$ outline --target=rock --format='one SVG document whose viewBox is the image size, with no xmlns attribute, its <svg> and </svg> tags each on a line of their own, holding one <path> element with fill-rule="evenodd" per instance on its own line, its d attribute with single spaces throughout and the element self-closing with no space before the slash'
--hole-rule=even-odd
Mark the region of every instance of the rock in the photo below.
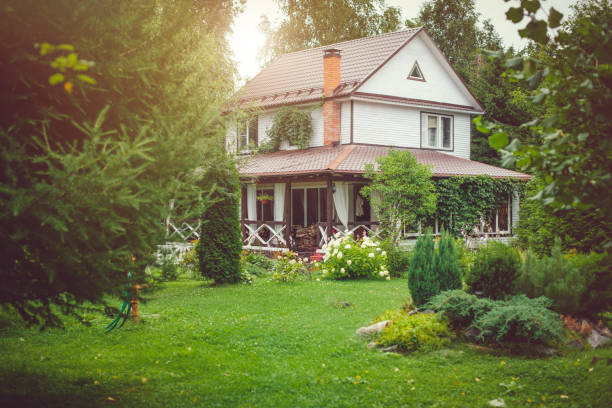
<svg viewBox="0 0 612 408">
<path fill-rule="evenodd" d="M 581 333 L 586 335 L 590 334 L 593 328 L 593 327 L 592 323 L 585 319 L 583 319 L 581 323 L 580 332 Z"/>
<path fill-rule="evenodd" d="M 391 323 L 391 320 L 386 320 L 374 324 L 369 326 L 362 327 L 358 329 L 357 329 L 356 333 L 361 337 L 381 332 L 385 328 Z"/>
<path fill-rule="evenodd" d="M 466 339 L 467 340 L 471 342 L 475 342 L 479 333 L 479 330 L 473 327 L 471 327 L 464 331 L 464 335 Z"/>
<path fill-rule="evenodd" d="M 410 316 L 411 316 L 418 313 L 418 311 L 416 310 L 413 310 L 409 311 L 407 315 Z"/>
<path fill-rule="evenodd" d="M 580 350 L 584 348 L 584 346 L 583 342 L 579 339 L 571 339 L 567 344 L 568 347 Z"/>
<path fill-rule="evenodd" d="M 607 337 L 612 337 L 612 333 L 609 328 L 605 327 L 601 327 L 603 328 L 597 328 L 597 330 L 599 333 L 600 334 Z"/>
<path fill-rule="evenodd" d="M 587 339 L 588 343 L 590 344 L 593 349 L 597 348 L 607 343 L 612 340 L 610 337 L 604 336 L 600 334 L 597 330 L 592 330 L 590 334 Z"/>
<path fill-rule="evenodd" d="M 435 311 L 431 310 L 432 309 L 428 309 L 420 313 L 423 314 L 435 314 Z"/>
<path fill-rule="evenodd" d="M 377 347 L 377 343 L 376 341 L 372 341 L 367 344 L 367 348 L 370 349 L 376 348 Z"/>
<path fill-rule="evenodd" d="M 534 351 L 539 355 L 546 356 L 550 356 L 557 355 L 559 354 L 557 350 L 553 348 L 542 345 L 537 345 L 534 347 Z"/>
<path fill-rule="evenodd" d="M 498 399 L 491 400 L 487 403 L 491 406 L 494 407 L 502 407 L 500 408 L 506 407 L 506 403 L 505 402 L 502 398 L 498 398 Z"/>
<path fill-rule="evenodd" d="M 381 349 L 382 352 L 393 352 L 397 350 L 398 349 L 398 345 L 394 345 Z"/>
</svg>

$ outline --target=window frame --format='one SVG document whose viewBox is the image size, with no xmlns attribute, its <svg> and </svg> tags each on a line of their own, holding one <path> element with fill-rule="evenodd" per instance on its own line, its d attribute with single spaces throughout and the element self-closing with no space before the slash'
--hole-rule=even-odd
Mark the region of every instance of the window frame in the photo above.
<svg viewBox="0 0 612 408">
<path fill-rule="evenodd" d="M 236 137 L 236 146 L 238 152 L 243 151 L 250 151 L 247 148 L 254 138 L 254 145 L 256 149 L 258 146 L 258 115 L 255 115 L 250 118 L 239 120 L 237 124 Z M 246 136 L 246 141 L 245 145 L 241 145 L 241 142 L 243 135 Z M 254 132 L 251 131 L 254 129 Z"/>
<path fill-rule="evenodd" d="M 423 72 L 419 65 L 417 60 L 416 59 L 412 67 L 408 72 L 407 79 L 412 80 L 424 82 L 426 82 Z M 421 76 L 420 78 L 412 76 L 411 74 L 414 70 L 415 66 L 417 68 Z"/>
<path fill-rule="evenodd" d="M 454 152 L 454 140 L 455 132 L 454 119 L 455 119 L 453 114 L 449 114 L 437 112 L 421 111 L 420 114 L 420 148 L 428 150 L 440 150 L 445 151 Z M 424 121 L 428 121 L 429 116 L 437 116 L 437 128 L 436 128 L 439 132 L 439 143 L 437 147 L 432 147 L 428 145 L 424 145 L 424 140 L 425 142 L 427 134 L 426 130 L 429 128 L 423 128 Z M 450 132 L 451 140 L 450 139 L 451 144 L 450 148 L 443 147 L 443 131 L 442 118 L 449 118 L 451 122 L 451 128 Z"/>
</svg>

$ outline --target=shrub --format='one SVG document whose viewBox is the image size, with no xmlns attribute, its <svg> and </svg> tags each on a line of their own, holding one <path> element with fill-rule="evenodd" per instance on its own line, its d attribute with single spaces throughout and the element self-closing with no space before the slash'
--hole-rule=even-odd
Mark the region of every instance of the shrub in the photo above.
<svg viewBox="0 0 612 408">
<path fill-rule="evenodd" d="M 382 249 L 380 243 L 365 236 L 357 242 L 350 233 L 342 237 L 337 237 L 323 247 L 324 254 L 322 266 L 323 276 L 334 279 L 354 279 L 358 278 L 381 279 L 390 279 L 389 273 L 386 266 L 387 256 L 386 251 Z"/>
<path fill-rule="evenodd" d="M 410 252 L 406 250 L 402 250 L 394 245 L 390 243 L 385 243 L 384 247 L 387 253 L 387 267 L 391 277 L 399 277 L 406 276 L 409 269 L 410 259 Z"/>
<path fill-rule="evenodd" d="M 427 307 L 439 312 L 443 312 L 451 321 L 455 327 L 462 328 L 468 327 L 475 321 L 491 310 L 495 305 L 495 301 L 487 298 L 479 298 L 475 295 L 469 294 L 462 290 L 445 291 L 435 296 L 428 302 Z"/>
<path fill-rule="evenodd" d="M 562 254 L 561 240 L 557 237 L 551 251 L 551 256 L 539 258 L 531 251 L 527 251 L 520 270 L 521 274 L 517 280 L 517 290 L 531 298 L 545 296 L 553 301 L 553 309 L 561 313 L 575 316 L 580 313 L 587 286 L 586 276 L 567 257 Z"/>
<path fill-rule="evenodd" d="M 258 265 L 250 263 L 247 262 L 244 266 L 243 270 L 247 272 L 251 275 L 258 276 L 263 276 L 267 274 L 268 270 L 265 269 Z"/>
<path fill-rule="evenodd" d="M 508 342 L 525 342 L 530 343 L 535 342 L 546 343 L 551 341 L 560 340 L 563 336 L 563 324 L 558 314 L 548 309 L 552 303 L 549 299 L 542 297 L 530 299 L 523 295 L 512 297 L 508 302 L 498 301 L 492 309 L 474 321 L 473 326 L 480 331 L 478 338 L 485 341 Z"/>
<path fill-rule="evenodd" d="M 172 281 L 177 280 L 179 274 L 178 270 L 178 266 L 175 262 L 173 258 L 168 256 L 164 256 L 161 261 L 160 266 L 161 272 L 161 276 L 162 280 L 167 281 Z"/>
<path fill-rule="evenodd" d="M 410 266 L 408 283 L 410 291 L 414 304 L 420 307 L 424 304 L 433 296 L 439 293 L 439 282 L 434 270 L 434 262 L 435 252 L 434 243 L 431 235 L 427 234 L 419 237 L 415 245 L 410 261 Z"/>
<path fill-rule="evenodd" d="M 204 277 L 212 279 L 217 283 L 234 283 L 239 282 L 241 273 L 240 258 L 242 247 L 239 217 L 238 173 L 233 163 L 220 162 L 217 167 L 211 168 L 208 175 L 211 180 L 215 180 L 220 188 L 224 188 L 227 192 L 222 195 L 216 203 L 209 207 L 203 217 L 204 221 L 201 228 L 201 238 L 198 244 L 198 252 L 200 271 Z"/>
<path fill-rule="evenodd" d="M 306 271 L 304 265 L 303 261 L 295 252 L 288 251 L 280 255 L 278 261 L 273 265 L 271 280 L 276 282 L 291 283 L 297 279 L 300 275 Z"/>
<path fill-rule="evenodd" d="M 271 270 L 274 265 L 274 261 L 268 257 L 262 254 L 255 252 L 246 252 L 246 262 L 251 264 L 256 265 L 266 270 Z"/>
<path fill-rule="evenodd" d="M 514 292 L 515 282 L 519 274 L 520 262 L 520 256 L 517 250 L 499 242 L 493 241 L 480 249 L 476 255 L 473 265 L 466 281 L 472 292 L 481 291 L 484 296 L 496 299 L 502 299 Z"/>
<path fill-rule="evenodd" d="M 474 261 L 476 255 L 476 251 L 468 247 L 465 242 L 463 238 L 455 238 L 455 248 L 457 252 L 458 261 L 463 280 L 465 280 L 469 274 Z"/>
<path fill-rule="evenodd" d="M 454 240 L 449 233 L 443 232 L 438 244 L 438 251 L 436 255 L 434 264 L 436 272 L 438 276 L 439 286 L 439 290 L 442 291 L 456 289 L 461 289 L 462 285 L 461 273 L 460 271 L 458 258 Z"/>
<path fill-rule="evenodd" d="M 397 345 L 399 350 L 404 351 L 431 351 L 442 347 L 450 343 L 450 333 L 445 319 L 433 314 L 417 314 L 409 315 L 406 311 L 401 310 L 387 311 L 381 316 L 377 317 L 376 322 L 387 320 L 393 321 L 376 337 L 377 344 L 385 347 Z"/>
<path fill-rule="evenodd" d="M 563 335 L 563 325 L 558 314 L 548 309 L 552 303 L 549 299 L 542 297 L 530 299 L 523 295 L 516 296 L 507 301 L 497 301 L 486 298 L 480 298 L 459 290 L 445 291 L 433 298 L 427 305 L 434 310 L 444 313 L 455 327 L 459 328 L 474 327 L 479 333 L 477 338 L 486 342 L 492 341 L 501 342 L 546 342 L 561 339 Z"/>
<path fill-rule="evenodd" d="M 586 316 L 594 316 L 602 312 L 609 312 L 612 308 L 612 254 L 608 252 L 600 253 L 592 252 L 587 255 L 581 254 L 575 254 L 569 257 L 570 262 L 586 277 L 586 289 L 580 303 L 581 306 L 577 313 Z"/>
</svg>

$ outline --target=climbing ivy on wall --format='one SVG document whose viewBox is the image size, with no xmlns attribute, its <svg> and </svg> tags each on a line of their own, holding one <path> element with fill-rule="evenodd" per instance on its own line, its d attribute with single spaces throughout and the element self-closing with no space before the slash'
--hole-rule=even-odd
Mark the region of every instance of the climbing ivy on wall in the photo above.
<svg viewBox="0 0 612 408">
<path fill-rule="evenodd" d="M 438 219 L 439 225 L 443 225 L 445 229 L 455 236 L 459 236 L 463 230 L 469 233 L 474 225 L 479 225 L 481 216 L 486 217 L 490 215 L 511 195 L 515 188 L 521 188 L 524 183 L 513 179 L 496 179 L 489 176 L 465 176 L 436 179 L 435 182 L 438 195 L 436 215 Z"/>
<path fill-rule="evenodd" d="M 309 147 L 310 139 L 312 132 L 311 118 L 310 113 L 317 107 L 307 110 L 302 110 L 288 106 L 284 106 L 279 109 L 274 118 L 272 127 L 267 132 L 269 140 L 261 145 L 260 151 L 264 153 L 278 150 L 283 140 L 286 140 L 289 144 L 297 146 L 300 149 L 305 149 Z"/>
</svg>

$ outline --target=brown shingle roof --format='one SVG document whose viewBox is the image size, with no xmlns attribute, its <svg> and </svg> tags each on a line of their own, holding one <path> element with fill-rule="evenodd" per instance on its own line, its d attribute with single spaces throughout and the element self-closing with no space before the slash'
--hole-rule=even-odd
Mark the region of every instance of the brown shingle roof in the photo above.
<svg viewBox="0 0 612 408">
<path fill-rule="evenodd" d="M 280 151 L 268 154 L 252 156 L 245 161 L 240 167 L 240 175 L 244 177 L 271 176 L 322 173 L 331 172 L 338 173 L 361 174 L 365 172 L 365 163 L 376 164 L 376 158 L 387 155 L 390 147 L 386 146 L 358 145 L 340 145 L 332 146 L 317 147 L 304 150 Z M 400 150 L 408 150 L 413 153 L 420 164 L 432 165 L 432 172 L 435 177 L 490 175 L 495 178 L 508 178 L 529 179 L 530 175 L 474 161 L 460 158 L 437 151 L 420 149 L 396 148 Z"/>
<path fill-rule="evenodd" d="M 418 32 L 421 28 L 412 28 L 407 30 L 358 39 L 286 54 L 279 57 L 246 84 L 238 94 L 239 102 L 241 106 L 252 104 L 263 107 L 270 107 L 284 104 L 305 102 L 322 98 L 323 78 L 323 66 L 322 59 L 324 50 L 330 48 L 336 48 L 341 50 L 341 84 L 335 92 L 336 96 L 347 95 L 374 70 L 387 60 L 390 56 Z"/>
</svg>

